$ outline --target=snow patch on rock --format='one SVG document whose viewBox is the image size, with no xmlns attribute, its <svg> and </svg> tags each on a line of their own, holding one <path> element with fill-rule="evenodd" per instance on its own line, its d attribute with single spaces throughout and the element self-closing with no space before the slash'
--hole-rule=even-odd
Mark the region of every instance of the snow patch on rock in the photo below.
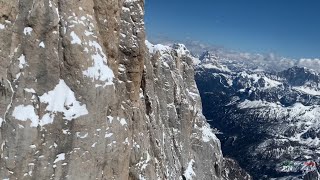
<svg viewBox="0 0 320 180">
<path fill-rule="evenodd" d="M 77 34 L 73 31 L 70 33 L 70 35 L 72 38 L 71 44 L 77 44 L 81 45 L 81 40 Z"/>
<path fill-rule="evenodd" d="M 4 25 L 0 23 L 0 30 L 5 29 L 5 25 Z"/>
<path fill-rule="evenodd" d="M 59 112 L 63 113 L 65 119 L 71 121 L 69 120 L 75 119 L 81 116 L 88 114 L 88 110 L 86 109 L 86 105 L 81 105 L 79 101 L 76 100 L 74 93 L 67 85 L 64 80 L 60 80 L 58 85 L 51 91 L 50 91 L 39 97 L 41 102 L 47 104 L 46 111 L 48 111 L 49 112 L 45 115 L 43 120 L 41 124 L 42 125 L 48 124 L 53 122 L 54 117 L 57 112 Z"/>
<path fill-rule="evenodd" d="M 33 30 L 31 27 L 25 27 L 23 33 L 26 35 L 31 35 L 31 34 Z"/>
<path fill-rule="evenodd" d="M 122 126 L 127 125 L 127 123 L 125 119 L 123 118 L 121 118 L 120 121 L 119 121 Z"/>
<path fill-rule="evenodd" d="M 94 52 L 92 56 L 91 55 L 93 62 L 93 66 L 88 68 L 87 70 L 83 71 L 83 74 L 88 77 L 92 78 L 94 80 L 106 81 L 106 84 L 104 85 L 110 85 L 114 83 L 112 81 L 114 77 L 113 71 L 106 65 L 107 60 L 107 56 L 104 53 L 99 43 L 95 41 L 89 41 L 89 46 L 94 49 L 93 52 Z"/>
<path fill-rule="evenodd" d="M 30 128 L 31 127 L 37 127 L 39 123 L 39 117 L 36 113 L 34 107 L 31 105 L 23 106 L 25 105 L 20 105 L 16 107 L 15 108 L 13 111 L 12 116 L 16 119 L 21 121 L 25 121 L 30 120 L 31 122 Z"/>
<path fill-rule="evenodd" d="M 45 48 L 45 46 L 44 42 L 42 42 L 38 45 L 40 46 L 38 47 Z"/>
<path fill-rule="evenodd" d="M 221 70 L 223 72 L 231 72 L 227 67 L 222 65 L 219 66 L 209 63 L 205 64 L 204 64 L 201 66 L 207 69 L 214 69 Z"/>
<path fill-rule="evenodd" d="M 32 88 L 26 88 L 23 90 L 29 93 L 36 93 L 34 89 Z"/>
<path fill-rule="evenodd" d="M 186 179 L 187 180 L 192 180 L 196 175 L 193 169 L 193 165 L 195 162 L 192 158 L 188 164 L 187 168 L 184 173 L 184 175 Z"/>
<path fill-rule="evenodd" d="M 293 89 L 294 89 L 301 92 L 314 96 L 320 96 L 320 91 L 319 91 L 316 89 L 308 87 L 300 86 L 298 87 L 293 87 Z"/>
<path fill-rule="evenodd" d="M 60 153 L 62 154 L 58 154 L 56 157 L 55 161 L 52 163 L 57 163 L 57 162 L 65 160 L 65 153 Z"/>
<path fill-rule="evenodd" d="M 146 40 L 145 43 L 148 49 L 150 54 L 153 54 L 157 52 L 161 52 L 159 53 L 162 54 L 166 52 L 170 52 L 172 49 L 171 47 L 160 44 L 154 45 L 150 43 L 150 42 Z"/>
<path fill-rule="evenodd" d="M 209 124 L 205 123 L 200 129 L 202 133 L 202 140 L 205 142 L 209 142 L 211 140 L 217 141 L 218 140 L 215 134 L 214 134 L 212 129 L 211 129 Z"/>
<path fill-rule="evenodd" d="M 34 106 L 30 105 L 24 106 L 25 105 L 20 105 L 15 108 L 12 114 L 13 117 L 18 120 L 23 121 L 31 120 L 31 127 L 37 127 L 38 125 L 42 126 L 53 123 L 54 117 L 58 112 L 63 113 L 63 118 L 70 121 L 84 115 L 88 114 L 88 110 L 86 109 L 86 105 L 81 105 L 79 101 L 76 100 L 74 93 L 66 84 L 64 80 L 60 80 L 58 85 L 53 90 L 48 92 L 39 97 L 41 103 L 47 104 L 46 111 L 48 112 L 40 119 L 36 112 Z M 25 88 L 24 91 L 31 93 L 36 93 L 34 89 L 29 89 Z"/>
<path fill-rule="evenodd" d="M 23 54 L 18 58 L 19 62 L 19 68 L 22 69 L 23 69 L 25 65 L 27 65 L 24 54 Z"/>
</svg>

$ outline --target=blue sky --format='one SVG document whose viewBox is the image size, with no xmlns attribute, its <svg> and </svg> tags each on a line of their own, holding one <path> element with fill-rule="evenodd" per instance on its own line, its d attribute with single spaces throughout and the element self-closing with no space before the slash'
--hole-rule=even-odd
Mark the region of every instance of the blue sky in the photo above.
<svg viewBox="0 0 320 180">
<path fill-rule="evenodd" d="M 147 36 L 150 39 L 157 36 L 167 37 L 176 40 L 182 40 L 189 38 L 235 50 L 250 52 L 265 53 L 273 52 L 279 55 L 297 58 L 320 58 L 320 0 L 146 0 L 146 13 L 145 20 L 146 24 Z"/>
</svg>

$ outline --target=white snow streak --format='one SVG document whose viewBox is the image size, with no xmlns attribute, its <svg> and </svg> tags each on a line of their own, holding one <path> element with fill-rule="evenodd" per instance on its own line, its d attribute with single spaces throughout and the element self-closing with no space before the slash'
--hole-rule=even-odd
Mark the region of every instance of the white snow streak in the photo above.
<svg viewBox="0 0 320 180">
<path fill-rule="evenodd" d="M 195 162 L 192 158 L 188 164 L 188 166 L 184 173 L 184 177 L 185 176 L 187 180 L 192 180 L 196 175 L 193 169 L 193 165 Z"/>
<path fill-rule="evenodd" d="M 77 44 L 81 45 L 81 43 L 82 43 L 80 38 L 79 37 L 73 30 L 70 34 L 70 35 L 72 38 L 71 44 Z"/>
</svg>

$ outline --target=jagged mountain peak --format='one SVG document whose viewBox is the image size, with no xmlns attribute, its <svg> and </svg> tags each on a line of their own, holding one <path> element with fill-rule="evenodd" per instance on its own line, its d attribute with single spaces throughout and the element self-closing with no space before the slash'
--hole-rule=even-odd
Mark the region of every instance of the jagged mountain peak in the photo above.
<svg viewBox="0 0 320 180">
<path fill-rule="evenodd" d="M 190 52 L 184 44 L 176 43 L 172 45 L 172 48 L 177 52 L 179 56 L 188 55 L 190 55 Z"/>
<path fill-rule="evenodd" d="M 145 42 L 150 54 L 152 54 L 158 52 L 161 54 L 170 52 L 170 51 L 174 50 L 178 56 L 190 56 L 191 58 L 191 54 L 190 52 L 186 47 L 184 44 L 176 43 L 172 44 L 172 45 L 154 44 L 153 44 L 147 40 Z"/>
<path fill-rule="evenodd" d="M 318 84 L 320 81 L 319 74 L 312 70 L 305 67 L 301 67 L 296 66 L 292 67 L 279 73 L 279 76 L 286 78 L 286 79 L 290 85 L 295 86 L 312 85 L 318 85 Z"/>
<path fill-rule="evenodd" d="M 283 72 L 287 72 L 293 74 L 304 74 L 313 75 L 317 75 L 318 73 L 313 70 L 306 67 L 302 67 L 298 66 L 295 65 L 295 66 L 289 68 L 285 70 L 283 70 Z"/>
<path fill-rule="evenodd" d="M 211 61 L 214 62 L 218 61 L 219 58 L 217 54 L 216 56 L 216 54 L 209 51 L 207 51 L 203 52 L 199 57 L 199 60 L 203 62 L 207 62 Z"/>
</svg>

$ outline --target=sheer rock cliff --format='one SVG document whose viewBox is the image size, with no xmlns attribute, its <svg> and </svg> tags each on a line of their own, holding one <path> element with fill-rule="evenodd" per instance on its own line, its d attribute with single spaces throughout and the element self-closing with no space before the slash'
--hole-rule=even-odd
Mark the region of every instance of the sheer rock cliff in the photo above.
<svg viewBox="0 0 320 180">
<path fill-rule="evenodd" d="M 228 168 L 222 155 L 220 143 L 203 116 L 199 93 L 195 83 L 192 61 L 182 45 L 159 48 L 145 41 L 144 20 L 144 0 L 40 0 L 10 1 L 0 0 L 0 100 L 1 129 L 0 140 L 0 178 L 7 179 L 161 179 L 230 179 Z M 245 173 L 245 179 L 250 177 Z"/>
</svg>

